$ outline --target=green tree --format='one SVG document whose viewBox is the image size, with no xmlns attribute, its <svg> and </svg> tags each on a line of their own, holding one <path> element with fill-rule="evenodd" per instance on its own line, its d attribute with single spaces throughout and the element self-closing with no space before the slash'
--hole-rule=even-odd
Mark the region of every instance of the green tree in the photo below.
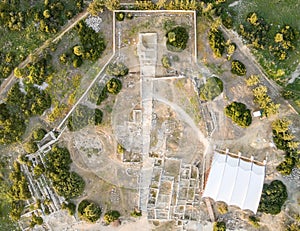
<svg viewBox="0 0 300 231">
<path fill-rule="evenodd" d="M 214 99 L 222 93 L 223 89 L 223 84 L 222 80 L 216 77 L 212 77 L 207 79 L 205 84 L 204 85 L 200 87 L 199 91 L 200 97 L 201 100 L 210 101 Z"/>
<path fill-rule="evenodd" d="M 231 63 L 231 72 L 234 74 L 236 74 L 240 76 L 246 75 L 246 69 L 245 65 L 241 62 L 237 60 L 233 60 Z"/>
<path fill-rule="evenodd" d="M 73 53 L 77 56 L 82 56 L 84 54 L 84 50 L 82 46 L 78 45 L 77 45 L 73 47 Z"/>
<path fill-rule="evenodd" d="M 38 141 L 42 140 L 47 133 L 46 130 L 42 129 L 44 128 L 39 128 L 35 130 L 34 130 L 32 134 L 32 138 L 36 141 Z"/>
<path fill-rule="evenodd" d="M 186 48 L 189 37 L 188 33 L 186 29 L 186 28 L 179 26 L 176 27 L 167 32 L 166 37 L 167 35 L 167 49 L 171 51 L 179 52 L 184 50 Z"/>
<path fill-rule="evenodd" d="M 102 13 L 104 10 L 105 5 L 105 1 L 103 0 L 94 0 L 93 3 L 92 1 L 88 7 L 88 11 L 91 15 L 96 16 L 100 13 Z"/>
<path fill-rule="evenodd" d="M 43 165 L 41 164 L 39 164 L 35 166 L 33 171 L 35 176 L 38 177 L 42 175 L 44 173 L 45 169 Z"/>
<path fill-rule="evenodd" d="M 115 221 L 116 220 L 120 217 L 120 213 L 118 211 L 114 210 L 109 210 L 111 211 L 106 212 L 103 219 L 105 220 L 103 221 L 107 224 L 111 224 L 110 223 Z"/>
<path fill-rule="evenodd" d="M 27 142 L 24 144 L 24 150 L 28 153 L 35 153 L 38 149 L 37 143 L 35 141 L 31 140 Z"/>
<path fill-rule="evenodd" d="M 92 202 L 91 201 L 83 200 L 83 202 L 82 200 L 78 206 L 78 213 L 80 218 L 88 222 L 94 223 L 95 222 L 100 218 L 101 214 L 101 209 L 99 206 Z"/>
<path fill-rule="evenodd" d="M 252 121 L 252 118 L 250 110 L 248 109 L 247 108 L 245 104 L 237 102 L 234 102 L 225 107 L 225 115 L 232 119 L 236 124 L 242 127 L 246 127 L 250 125 Z"/>
<path fill-rule="evenodd" d="M 109 0 L 111 1 L 106 1 L 105 5 L 107 9 L 111 11 L 120 9 L 120 1 L 118 0 Z"/>
<path fill-rule="evenodd" d="M 209 44 L 212 50 L 215 57 L 220 58 L 224 52 L 225 48 L 225 40 L 223 35 L 221 31 L 217 29 L 210 29 L 208 36 L 209 38 Z"/>
<path fill-rule="evenodd" d="M 73 62 L 73 67 L 76 68 L 80 67 L 82 64 L 83 63 L 82 58 L 78 57 L 74 59 Z"/>
<path fill-rule="evenodd" d="M 121 91 L 122 87 L 122 84 L 120 80 L 115 78 L 112 78 L 112 79 L 108 81 L 106 85 L 107 89 L 108 92 L 113 94 L 117 94 Z"/>
<path fill-rule="evenodd" d="M 23 70 L 17 67 L 14 69 L 14 73 L 15 77 L 19 78 L 23 78 L 24 76 Z"/>
<path fill-rule="evenodd" d="M 101 124 L 103 116 L 103 112 L 99 109 L 95 109 L 95 125 L 97 125 Z"/>
<path fill-rule="evenodd" d="M 260 202 L 259 206 L 258 211 L 263 212 L 274 215 L 280 213 L 281 209 L 281 208 L 287 199 L 288 196 L 286 187 L 282 182 L 278 180 L 274 180 L 268 185 L 269 184 L 264 184 L 264 185 Z"/>
<path fill-rule="evenodd" d="M 274 132 L 275 130 L 276 134 L 283 133 L 287 132 L 289 128 L 290 124 L 291 126 L 291 121 L 286 118 L 281 118 L 283 119 L 278 119 L 272 122 L 272 125 L 271 125 Z"/>
<path fill-rule="evenodd" d="M 214 222 L 213 229 L 213 231 L 225 231 L 226 230 L 226 226 L 225 222 Z"/>
<path fill-rule="evenodd" d="M 258 75 L 251 75 L 250 77 L 245 80 L 247 85 L 248 86 L 250 87 L 258 85 L 260 83 L 260 79 Z"/>
</svg>

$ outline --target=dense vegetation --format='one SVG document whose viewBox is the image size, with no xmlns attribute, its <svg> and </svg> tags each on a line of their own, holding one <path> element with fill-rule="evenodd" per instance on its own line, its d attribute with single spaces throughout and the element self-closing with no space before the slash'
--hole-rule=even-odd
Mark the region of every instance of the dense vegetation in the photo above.
<svg viewBox="0 0 300 231">
<path fill-rule="evenodd" d="M 296 29 L 299 28 L 299 18 L 296 12 L 300 10 L 295 6 L 293 1 L 277 1 L 269 2 L 262 0 L 245 0 L 241 8 L 239 3 L 236 6 L 228 7 L 232 1 L 226 1 L 220 13 L 224 25 L 226 26 L 228 21 L 231 27 L 232 27 L 242 35 L 247 44 L 250 44 L 253 48 L 253 52 L 256 57 L 269 76 L 276 80 L 280 84 L 284 84 L 288 81 L 286 77 L 294 70 L 298 63 L 299 41 L 299 31 Z"/>
<path fill-rule="evenodd" d="M 6 34 L 0 42 L 2 49 L 0 53 L 0 83 L 2 78 L 6 78 L 18 64 L 20 62 L 44 41 L 57 32 L 66 21 L 83 10 L 83 0 L 48 0 L 44 1 L 40 0 L 32 2 L 25 0 L 15 0 L 11 1 L 0 1 L 0 34 Z"/>
<path fill-rule="evenodd" d="M 103 34 L 99 32 L 98 33 L 88 26 L 84 21 L 80 21 L 75 27 L 76 32 L 79 37 L 80 43 L 73 45 L 71 49 L 65 52 L 60 55 L 59 59 L 62 64 L 72 64 L 76 68 L 80 67 L 83 63 L 84 60 L 89 60 L 94 61 L 100 58 L 102 54 L 106 47 L 106 43 Z"/>
<path fill-rule="evenodd" d="M 38 149 L 37 142 L 43 139 L 47 132 L 42 128 L 39 128 L 33 131 L 29 141 L 27 141 L 24 145 L 24 150 L 28 153 L 35 153 Z"/>
<path fill-rule="evenodd" d="M 269 117 L 278 113 L 278 110 L 280 106 L 279 104 L 275 104 L 272 100 L 268 95 L 267 93 L 268 91 L 267 87 L 262 85 L 260 85 L 252 89 L 252 90 L 254 98 L 254 102 L 258 104 L 263 113 L 264 116 Z"/>
<path fill-rule="evenodd" d="M 46 170 L 46 175 L 52 180 L 53 186 L 58 195 L 63 196 L 67 199 L 73 198 L 81 195 L 85 187 L 85 183 L 81 176 L 74 172 L 70 172 L 70 165 L 72 161 L 70 157 L 70 153 L 66 148 L 62 148 L 57 146 L 53 146 L 51 151 L 45 156 Z"/>
<path fill-rule="evenodd" d="M 208 36 L 209 38 L 209 44 L 212 50 L 215 57 L 219 58 L 223 55 L 225 48 L 225 39 L 221 31 L 217 29 L 210 29 Z"/>
<path fill-rule="evenodd" d="M 274 215 L 280 213 L 282 205 L 284 204 L 288 196 L 286 187 L 282 182 L 278 180 L 274 180 L 268 185 L 269 184 L 264 184 L 261 198 L 259 206 L 258 211 L 268 213 Z"/>
<path fill-rule="evenodd" d="M 79 130 L 88 125 L 99 125 L 102 121 L 103 112 L 99 109 L 92 109 L 87 106 L 79 104 L 76 108 L 71 116 L 69 117 L 67 125 L 70 131 L 74 131 Z"/>
<path fill-rule="evenodd" d="M 21 201 L 12 201 L 12 199 L 8 197 L 12 182 L 9 181 L 9 177 L 10 169 L 9 171 L 10 163 L 10 158 L 7 157 L 2 155 L 1 157 L 0 155 L 0 230 L 19 230 L 17 227 L 17 223 L 13 221 L 10 217 L 10 214 L 16 221 L 18 218 L 20 213 L 16 211 L 15 212 L 11 212 L 12 209 L 18 205 L 21 207 L 21 212 L 24 205 L 25 204 Z M 14 214 L 18 216 L 14 217 Z M 13 170 L 14 172 L 14 167 Z"/>
<path fill-rule="evenodd" d="M 285 160 L 279 164 L 276 168 L 282 175 L 289 175 L 294 167 L 300 168 L 300 154 L 298 149 L 299 145 L 299 142 L 295 140 L 295 136 L 290 132 L 289 127 L 291 125 L 291 121 L 288 120 L 284 118 L 283 119 L 279 119 L 274 121 L 272 124 L 273 136 L 273 140 L 277 148 L 285 151 Z"/>
<path fill-rule="evenodd" d="M 153 3 L 153 1 L 149 0 L 136 0 L 135 3 L 135 8 L 141 10 L 198 10 L 201 8 L 199 2 L 198 2 L 195 0 L 185 1 L 187 0 L 177 0 L 161 1 L 157 1 L 157 4 Z"/>
<path fill-rule="evenodd" d="M 80 218 L 88 222 L 94 223 L 95 222 L 100 218 L 101 214 L 101 209 L 98 205 L 93 202 L 87 200 L 82 200 L 78 206 L 78 214 Z"/>
<path fill-rule="evenodd" d="M 216 77 L 212 77 L 207 79 L 205 84 L 204 85 L 200 87 L 199 91 L 200 95 L 200 99 L 203 100 L 207 101 L 208 100 L 212 100 L 221 94 L 223 90 L 223 81 Z"/>
<path fill-rule="evenodd" d="M 176 27 L 167 32 L 166 36 L 167 38 L 167 49 L 171 51 L 179 52 L 185 49 L 186 48 L 189 37 L 187 30 L 183 27 L 179 26 L 177 27 Z"/>
<path fill-rule="evenodd" d="M 214 222 L 213 229 L 213 231 L 225 231 L 226 230 L 226 226 L 225 222 Z"/>
<path fill-rule="evenodd" d="M 109 210 L 111 211 L 106 212 L 103 219 L 105 220 L 103 221 L 107 224 L 111 224 L 110 223 L 115 221 L 116 220 L 120 217 L 120 213 L 118 211 L 114 210 Z"/>
<path fill-rule="evenodd" d="M 245 104 L 238 102 L 234 102 L 225 107 L 225 112 L 226 116 L 227 116 L 233 120 L 236 124 L 242 127 L 246 127 L 250 125 L 252 121 L 252 118 L 250 110 L 248 109 L 247 108 Z"/>
<path fill-rule="evenodd" d="M 32 228 L 36 225 L 41 225 L 43 224 L 43 220 L 42 217 L 38 216 L 33 213 L 31 218 L 30 227 Z"/>
<path fill-rule="evenodd" d="M 14 162 L 12 171 L 9 175 L 9 178 L 11 182 L 11 184 L 6 193 L 11 204 L 10 218 L 15 221 L 17 221 L 20 217 L 25 205 L 25 201 L 31 198 L 31 194 L 29 190 L 27 181 L 24 174 L 22 173 L 20 165 L 18 162 Z"/>
</svg>

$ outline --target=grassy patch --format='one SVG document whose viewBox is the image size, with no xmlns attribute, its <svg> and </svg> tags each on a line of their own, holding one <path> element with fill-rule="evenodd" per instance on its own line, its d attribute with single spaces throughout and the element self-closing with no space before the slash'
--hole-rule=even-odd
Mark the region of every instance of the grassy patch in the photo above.
<svg viewBox="0 0 300 231">
<path fill-rule="evenodd" d="M 270 29 L 266 36 L 271 40 L 273 39 L 282 26 L 288 24 L 298 31 L 300 31 L 300 4 L 298 0 L 273 1 L 257 0 L 244 0 L 233 6 L 231 4 L 238 1 L 230 0 L 225 5 L 226 10 L 230 13 L 233 18 L 233 22 L 235 30 L 238 30 L 240 24 L 244 24 L 248 14 L 251 12 L 257 12 L 257 14 L 263 17 L 268 24 Z M 298 38 L 295 45 L 295 50 L 288 52 L 288 58 L 284 60 L 275 60 L 267 50 L 259 50 L 254 53 L 258 60 L 269 76 L 276 80 L 278 84 L 285 85 L 287 80 L 286 76 L 290 75 L 295 69 L 299 61 L 300 45 L 300 41 Z"/>
</svg>

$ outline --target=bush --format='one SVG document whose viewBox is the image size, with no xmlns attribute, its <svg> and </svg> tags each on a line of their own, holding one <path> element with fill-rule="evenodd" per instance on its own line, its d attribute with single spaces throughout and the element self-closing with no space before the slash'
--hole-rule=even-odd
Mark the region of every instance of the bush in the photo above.
<svg viewBox="0 0 300 231">
<path fill-rule="evenodd" d="M 46 169 L 46 175 L 52 180 L 54 188 L 58 195 L 62 196 L 68 199 L 76 197 L 82 194 L 85 186 L 85 183 L 81 176 L 74 172 L 70 172 L 70 165 L 72 161 L 70 157 L 70 153 L 66 148 L 62 148 L 55 146 L 53 146 L 51 151 L 47 153 L 45 157 Z"/>
<path fill-rule="evenodd" d="M 133 14 L 129 12 L 129 13 L 126 14 L 126 18 L 129 19 L 133 19 L 134 15 Z"/>
<path fill-rule="evenodd" d="M 39 128 L 35 130 L 34 129 L 32 136 L 32 137 L 35 141 L 39 141 L 42 140 L 47 133 L 43 128 Z"/>
<path fill-rule="evenodd" d="M 282 205 L 284 204 L 287 199 L 288 196 L 286 187 L 282 182 L 278 180 L 274 180 L 268 185 L 269 184 L 264 184 L 261 198 L 259 206 L 258 211 L 263 212 L 274 215 L 280 213 Z"/>
<path fill-rule="evenodd" d="M 81 57 L 76 57 L 73 61 L 73 67 L 76 68 L 80 67 L 81 66 L 83 62 Z"/>
<path fill-rule="evenodd" d="M 103 116 L 103 112 L 99 109 L 95 109 L 95 125 L 97 125 L 101 124 Z"/>
<path fill-rule="evenodd" d="M 125 13 L 123 12 L 117 12 L 116 15 L 116 19 L 119 21 L 123 21 L 125 17 Z"/>
<path fill-rule="evenodd" d="M 236 74 L 240 76 L 246 75 L 246 69 L 245 65 L 241 62 L 237 60 L 233 60 L 231 64 L 231 72 L 234 74 Z"/>
<path fill-rule="evenodd" d="M 254 216 L 249 216 L 249 222 L 254 228 L 258 229 L 260 227 L 259 220 L 260 222 L 259 218 L 258 218 Z"/>
<path fill-rule="evenodd" d="M 170 58 L 168 56 L 164 55 L 163 56 L 161 60 L 161 62 L 164 68 L 170 68 L 171 66 Z"/>
<path fill-rule="evenodd" d="M 213 231 L 226 231 L 226 226 L 225 222 L 214 222 L 213 229 Z"/>
<path fill-rule="evenodd" d="M 96 105 L 97 104 L 98 105 L 102 104 L 100 103 L 103 102 L 106 98 L 107 100 L 108 96 L 107 91 L 108 93 L 107 89 L 106 85 L 105 85 L 98 97 Z"/>
<path fill-rule="evenodd" d="M 38 149 L 37 143 L 35 141 L 31 140 L 27 142 L 24 144 L 24 150 L 28 153 L 35 153 Z"/>
<path fill-rule="evenodd" d="M 100 218 L 101 214 L 101 209 L 99 206 L 92 202 L 87 200 L 82 200 L 78 206 L 78 214 L 80 218 L 88 222 L 94 223 L 95 222 Z"/>
<path fill-rule="evenodd" d="M 220 58 L 224 52 L 225 48 L 225 40 L 221 31 L 219 30 L 215 30 L 211 29 L 208 36 L 209 38 L 209 44 L 212 50 L 215 57 Z"/>
<path fill-rule="evenodd" d="M 142 211 L 137 209 L 134 209 L 133 213 L 132 211 L 130 215 L 131 215 L 131 216 L 136 218 L 137 217 L 141 217 L 142 215 Z"/>
<path fill-rule="evenodd" d="M 122 87 L 122 84 L 120 80 L 115 78 L 113 78 L 107 82 L 106 87 L 108 92 L 113 94 L 117 94 L 121 91 Z"/>
<path fill-rule="evenodd" d="M 70 202 L 67 203 L 63 202 L 62 207 L 62 209 L 66 209 L 71 217 L 72 216 L 75 214 L 76 209 L 76 205 L 74 203 Z"/>
<path fill-rule="evenodd" d="M 201 86 L 200 89 L 200 99 L 203 100 L 208 101 L 212 100 L 221 94 L 223 90 L 223 83 L 219 78 L 215 77 L 210 77 L 212 78 L 208 78 L 205 84 L 206 85 Z"/>
<path fill-rule="evenodd" d="M 225 112 L 226 116 L 227 116 L 233 120 L 236 124 L 242 127 L 246 127 L 250 125 L 252 121 L 252 118 L 250 110 L 248 109 L 247 108 L 245 104 L 238 102 L 234 102 L 225 107 Z"/>
<path fill-rule="evenodd" d="M 179 26 L 177 27 L 176 27 L 167 32 L 166 36 L 167 38 L 167 49 L 171 51 L 179 52 L 185 49 L 188 41 L 189 37 L 187 30 L 183 27 Z"/>
<path fill-rule="evenodd" d="M 123 63 L 121 62 L 117 62 L 119 63 L 110 63 L 107 68 L 106 70 L 106 74 L 109 75 L 119 77 L 127 75 L 129 71 L 128 67 Z"/>
<path fill-rule="evenodd" d="M 116 220 L 120 217 L 120 213 L 118 211 L 112 210 L 113 211 L 109 211 L 105 213 L 104 218 L 103 218 L 106 224 L 110 224 L 112 222 Z"/>
</svg>

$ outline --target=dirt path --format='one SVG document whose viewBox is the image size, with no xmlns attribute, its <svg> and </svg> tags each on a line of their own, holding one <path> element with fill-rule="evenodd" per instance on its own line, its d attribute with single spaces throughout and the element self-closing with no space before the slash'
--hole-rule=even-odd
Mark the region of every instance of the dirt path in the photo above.
<svg viewBox="0 0 300 231">
<path fill-rule="evenodd" d="M 195 131 L 199 140 L 205 147 L 205 149 L 207 149 L 209 145 L 209 143 L 207 139 L 197 126 L 192 118 L 179 106 L 178 105 L 171 102 L 158 95 L 153 95 L 153 99 L 156 100 L 157 100 L 171 107 L 174 111 L 178 113 L 183 120 L 184 121 Z"/>
<path fill-rule="evenodd" d="M 39 56 L 43 51 L 46 48 L 52 43 L 56 42 L 57 41 L 66 33 L 70 30 L 81 20 L 86 17 L 89 13 L 85 10 L 67 23 L 58 34 L 55 38 L 51 38 L 47 40 L 38 48 L 23 61 L 18 65 L 18 68 L 23 68 L 29 63 L 30 63 L 31 56 Z M 0 87 L 0 99 L 2 98 L 16 80 L 15 76 L 13 71 L 3 82 Z"/>
</svg>

